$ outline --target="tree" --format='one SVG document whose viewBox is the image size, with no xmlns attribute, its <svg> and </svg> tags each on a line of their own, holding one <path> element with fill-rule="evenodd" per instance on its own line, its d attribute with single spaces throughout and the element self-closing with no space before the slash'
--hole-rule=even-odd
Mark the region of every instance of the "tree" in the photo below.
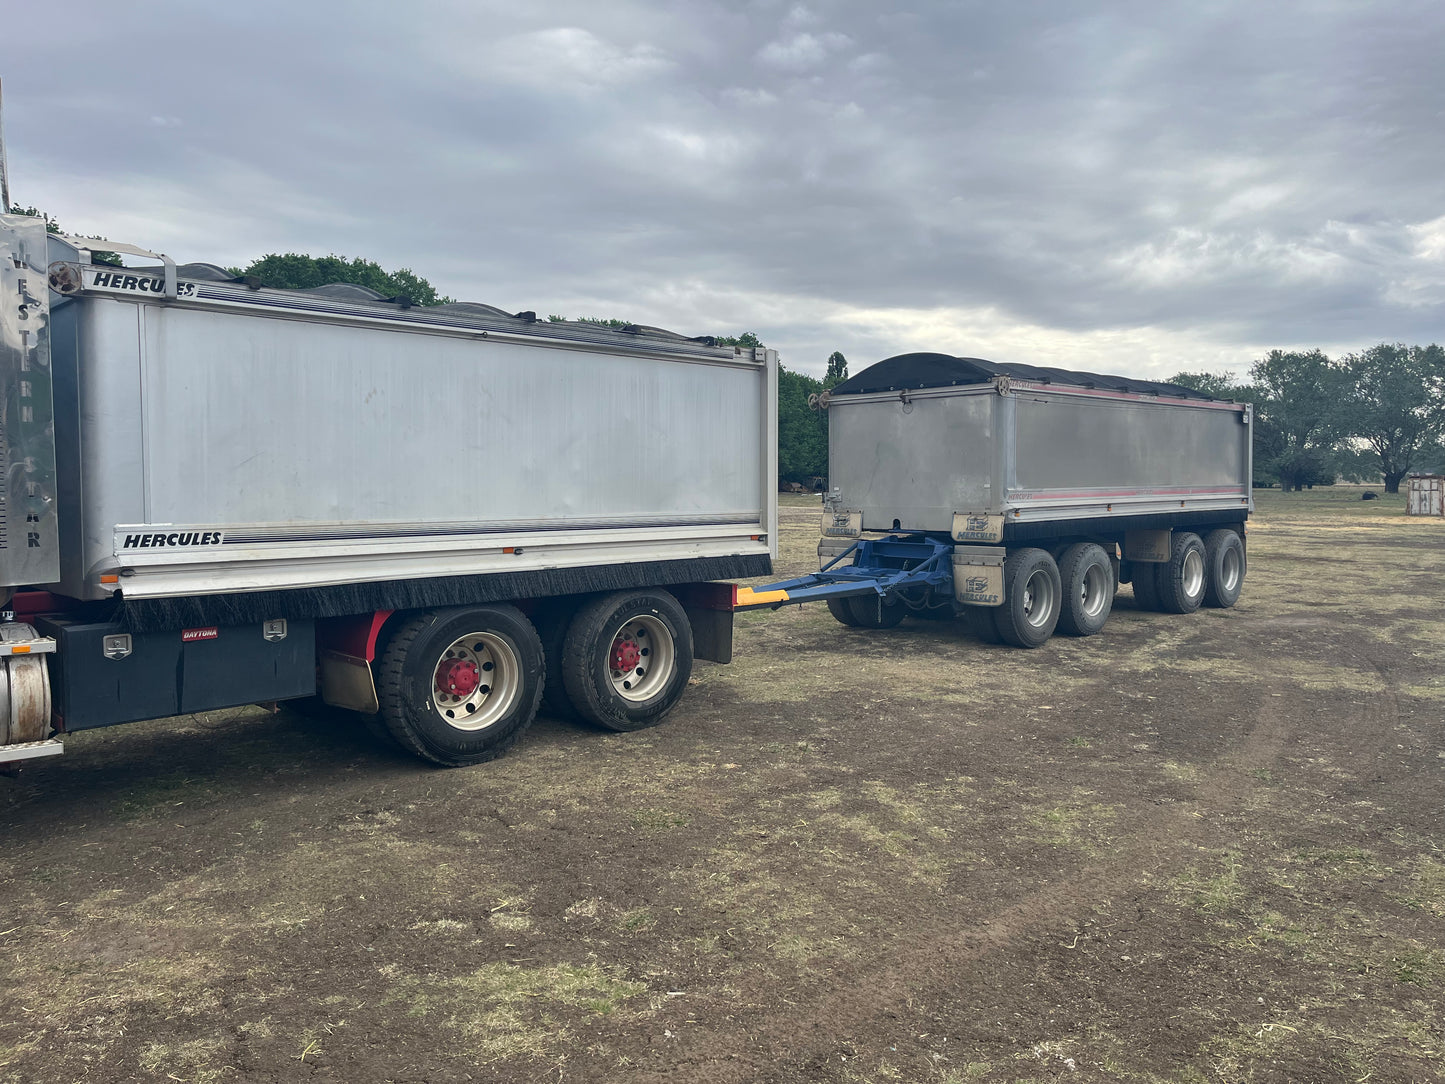
<svg viewBox="0 0 1445 1084">
<path fill-rule="evenodd" d="M 737 336 L 721 336 L 716 338 L 719 345 L 724 345 L 755 349 L 763 348 L 763 344 L 754 332 L 744 332 Z"/>
<path fill-rule="evenodd" d="M 848 379 L 848 365 L 846 357 L 840 351 L 834 351 L 828 358 L 826 371 L 823 381 L 824 387 L 830 389 Z"/>
<path fill-rule="evenodd" d="M 1278 430 L 1280 449 L 1265 466 L 1277 473 L 1283 488 L 1299 490 L 1303 487 L 1334 482 L 1332 454 L 1339 441 L 1348 435 L 1347 412 L 1351 375 L 1317 349 L 1305 352 L 1274 350 L 1251 366 L 1257 412 L 1262 420 Z"/>
<path fill-rule="evenodd" d="M 1445 474 L 1445 438 L 1441 438 L 1421 449 L 1417 468 L 1421 473 L 1436 474 Z"/>
<path fill-rule="evenodd" d="M 824 382 L 780 365 L 778 372 L 778 469 L 779 483 L 792 482 L 808 485 L 814 478 L 827 476 L 828 441 L 827 415 L 809 406 L 809 397 L 825 390 Z M 764 344 L 754 332 L 744 332 L 737 336 L 716 336 L 718 344 L 754 349 L 764 348 Z"/>
<path fill-rule="evenodd" d="M 1341 359 L 1349 375 L 1350 389 L 1346 405 L 1349 435 L 1363 439 L 1378 457 L 1386 493 L 1398 493 L 1400 481 L 1420 461 L 1422 451 L 1438 441 L 1445 431 L 1445 350 L 1435 344 L 1425 347 L 1383 343 Z"/>
<path fill-rule="evenodd" d="M 1254 392 L 1248 385 L 1239 383 L 1232 372 L 1213 373 L 1205 372 L 1192 373 L 1182 372 L 1168 378 L 1168 382 L 1188 388 L 1217 399 L 1233 399 L 1237 401 L 1252 401 Z"/>
<path fill-rule="evenodd" d="M 635 326 L 632 322 L 615 318 L 590 317 L 580 316 L 571 322 L 591 324 L 617 330 Z M 566 317 L 558 315 L 548 315 L 547 320 L 554 323 L 569 322 Z"/>
<path fill-rule="evenodd" d="M 47 233 L 64 233 L 57 220 L 34 206 L 26 208 L 12 206 L 7 213 L 44 219 Z M 123 266 L 121 258 L 117 253 L 103 250 L 91 250 L 91 259 L 93 263 L 111 266 Z"/>
<path fill-rule="evenodd" d="M 333 283 L 348 283 L 372 289 L 386 297 L 406 297 L 415 304 L 426 306 L 450 303 L 453 299 L 440 295 L 431 283 L 405 268 L 389 273 L 375 262 L 358 258 L 350 259 L 334 255 L 319 257 L 293 253 L 265 255 L 238 271 L 238 276 L 256 277 L 265 286 L 284 289 L 311 289 Z"/>
<path fill-rule="evenodd" d="M 809 407 L 809 396 L 824 391 L 824 384 L 816 378 L 780 367 L 778 377 L 778 451 L 779 481 L 808 485 L 815 477 L 826 477 L 828 472 L 828 429 L 826 412 Z"/>
</svg>

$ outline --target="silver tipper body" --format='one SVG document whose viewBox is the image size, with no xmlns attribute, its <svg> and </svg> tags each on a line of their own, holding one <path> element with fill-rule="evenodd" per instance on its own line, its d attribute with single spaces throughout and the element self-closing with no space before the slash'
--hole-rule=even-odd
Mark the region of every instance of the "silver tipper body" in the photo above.
<svg viewBox="0 0 1445 1084">
<path fill-rule="evenodd" d="M 49 584 L 71 597 L 161 597 L 776 552 L 776 353 L 714 345 L 640 327 L 629 333 L 571 323 L 553 325 L 478 305 L 412 307 L 346 292 L 261 290 L 214 276 L 196 281 L 172 265 L 123 272 L 91 264 L 81 239 L 51 238 L 47 263 L 42 222 L 9 216 L 4 223 L 3 366 L 6 394 L 6 548 L 0 556 L 7 583 Z M 30 381 L 28 422 L 13 425 L 25 365 L 43 367 L 46 379 Z M 16 550 L 29 514 L 38 515 L 43 547 Z M 18 276 L 39 303 L 21 323 L 14 313 Z M 55 422 L 49 422 L 52 364 Z"/>
<path fill-rule="evenodd" d="M 957 540 L 1000 541 L 1004 522 L 1028 523 L 1182 512 L 1251 510 L 1251 407 L 1242 404 L 1031 383 L 1014 378 L 960 387 L 832 396 L 829 403 L 830 511 L 861 513 L 863 530 L 901 529 L 952 533 Z"/>
</svg>

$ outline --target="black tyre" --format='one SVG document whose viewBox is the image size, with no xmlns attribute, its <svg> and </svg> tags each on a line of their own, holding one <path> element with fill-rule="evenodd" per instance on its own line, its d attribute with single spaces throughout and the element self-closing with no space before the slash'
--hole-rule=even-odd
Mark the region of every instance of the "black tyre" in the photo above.
<svg viewBox="0 0 1445 1084">
<path fill-rule="evenodd" d="M 1109 555 L 1096 543 L 1080 543 L 1069 547 L 1064 553 L 1059 568 L 1063 598 L 1058 623 L 1059 630 L 1074 636 L 1091 636 L 1103 628 L 1111 612 L 1115 590 L 1115 575 Z"/>
<path fill-rule="evenodd" d="M 849 597 L 839 599 L 826 599 L 826 605 L 831 615 L 840 623 L 849 627 L 858 627 L 858 621 L 854 618 Z"/>
<path fill-rule="evenodd" d="M 908 611 L 908 616 L 921 620 L 931 622 L 951 622 L 957 617 L 956 612 L 951 604 L 928 606 L 921 609 Z"/>
<path fill-rule="evenodd" d="M 881 595 L 874 594 L 855 596 L 842 600 L 848 604 L 856 626 L 864 628 L 877 629 L 893 628 L 899 625 L 908 612 L 907 606 L 900 601 L 886 602 Z"/>
<path fill-rule="evenodd" d="M 1017 647 L 1034 648 L 1042 645 L 1051 637 L 1059 620 L 1062 592 L 1058 567 L 1051 555 L 1042 549 L 1026 548 L 1010 552 L 1004 562 L 1005 602 L 994 609 L 995 628 L 1003 641 Z"/>
<path fill-rule="evenodd" d="M 1159 611 L 1161 607 L 1156 583 L 1158 570 L 1164 566 L 1162 564 L 1134 561 L 1132 565 L 1132 577 L 1131 582 L 1136 608 L 1142 611 Z"/>
<path fill-rule="evenodd" d="M 985 643 L 998 644 L 1002 642 L 994 620 L 993 608 L 969 605 L 964 607 L 962 615 L 969 632 Z"/>
<path fill-rule="evenodd" d="M 536 629 L 520 611 L 508 604 L 427 611 L 409 619 L 390 637 L 377 671 L 377 689 L 385 728 L 404 749 L 440 765 L 459 766 L 484 762 L 500 756 L 518 740 L 535 716 L 543 688 L 545 657 Z"/>
<path fill-rule="evenodd" d="M 1204 544 L 1198 535 L 1191 532 L 1177 531 L 1172 536 L 1170 561 L 1156 566 L 1155 585 L 1160 609 L 1166 613 L 1185 614 L 1195 612 L 1203 602 L 1207 578 L 1206 573 Z"/>
<path fill-rule="evenodd" d="M 1204 605 L 1217 608 L 1228 608 L 1233 606 L 1241 594 L 1246 568 L 1243 541 L 1235 531 L 1230 529 L 1215 529 L 1204 538 L 1205 587 Z"/>
<path fill-rule="evenodd" d="M 658 725 L 686 690 L 693 664 L 693 636 L 684 611 L 673 596 L 665 591 L 653 589 L 612 593 L 593 600 L 579 610 L 569 626 L 562 651 L 564 685 L 570 702 L 582 718 L 613 731 L 632 731 Z"/>
<path fill-rule="evenodd" d="M 562 661 L 565 636 L 578 607 L 578 598 L 571 597 L 544 600 L 538 607 L 532 618 L 543 647 L 545 658 L 545 673 L 541 709 L 545 713 L 559 719 L 576 720 L 581 717 L 567 694 L 564 681 Z"/>
</svg>

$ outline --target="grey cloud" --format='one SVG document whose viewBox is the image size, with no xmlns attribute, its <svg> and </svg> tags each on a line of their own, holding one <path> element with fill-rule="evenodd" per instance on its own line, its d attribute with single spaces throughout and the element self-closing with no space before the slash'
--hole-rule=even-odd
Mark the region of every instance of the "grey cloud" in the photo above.
<svg viewBox="0 0 1445 1084">
<path fill-rule="evenodd" d="M 816 35 L 808 32 L 799 32 L 767 43 L 757 54 L 759 60 L 767 65 L 790 71 L 802 71 L 816 67 L 833 54 L 848 48 L 852 43 L 851 39 L 842 33 L 833 32 Z"/>
<path fill-rule="evenodd" d="M 64 216 L 97 231 L 148 190 L 185 203 L 186 214 L 130 206 L 169 231 L 185 257 L 240 261 L 269 248 L 339 251 L 410 266 L 454 294 L 549 311 L 578 303 L 691 332 L 754 327 L 798 365 L 819 368 L 828 350 L 887 352 L 886 341 L 833 318 L 838 312 L 967 310 L 1043 339 L 1071 335 L 1085 352 L 1099 333 L 1146 332 L 1203 358 L 1270 345 L 1439 339 L 1445 296 L 1442 214 L 1445 13 L 1434 4 L 1139 4 L 1077 10 L 1048 4 L 931 3 L 884 10 L 872 3 L 458 3 L 408 6 L 260 4 L 123 10 L 86 2 L 59 8 L 60 36 L 75 48 L 154 58 L 119 77 L 96 65 L 54 71 L 47 53 L 26 53 L 4 73 L 15 196 L 45 206 L 47 191 L 67 192 Z M 966 325 L 940 349 L 969 350 Z"/>
</svg>

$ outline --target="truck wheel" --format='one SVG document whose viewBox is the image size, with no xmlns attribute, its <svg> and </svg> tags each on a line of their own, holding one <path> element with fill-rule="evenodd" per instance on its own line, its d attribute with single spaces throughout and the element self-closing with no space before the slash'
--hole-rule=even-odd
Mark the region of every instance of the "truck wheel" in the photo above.
<svg viewBox="0 0 1445 1084">
<path fill-rule="evenodd" d="M 1078 543 L 1065 550 L 1059 569 L 1063 596 L 1058 626 L 1061 631 L 1074 636 L 1091 636 L 1102 629 L 1111 612 L 1115 587 L 1114 572 L 1108 554 L 1096 543 Z"/>
<path fill-rule="evenodd" d="M 1059 570 L 1052 556 L 1046 550 L 1027 548 L 1010 552 L 1005 559 L 1004 572 L 1005 602 L 994 610 L 995 627 L 1002 641 L 1018 647 L 1031 648 L 1040 646 L 1051 637 L 1059 620 L 1062 593 Z"/>
<path fill-rule="evenodd" d="M 1206 580 L 1204 605 L 1217 608 L 1228 608 L 1233 606 L 1240 596 L 1245 572 L 1245 560 L 1243 543 L 1238 534 L 1231 529 L 1216 529 L 1207 535 L 1204 540 Z"/>
<path fill-rule="evenodd" d="M 580 717 L 565 689 L 562 661 L 565 636 L 575 614 L 578 600 L 574 597 L 543 600 L 532 617 L 543 647 L 545 659 L 545 676 L 541 707 L 544 712 L 556 718 L 574 721 Z"/>
<path fill-rule="evenodd" d="M 884 629 L 896 627 L 908 612 L 905 604 L 900 601 L 888 602 L 875 593 L 870 595 L 854 596 L 841 600 L 848 604 L 857 627 L 876 629 Z"/>
<path fill-rule="evenodd" d="M 1155 584 L 1160 609 L 1167 613 L 1186 614 L 1194 612 L 1203 602 L 1207 578 L 1204 545 L 1198 535 L 1191 532 L 1180 531 L 1173 534 L 1170 560 L 1156 567 Z"/>
<path fill-rule="evenodd" d="M 378 667 L 378 695 L 385 727 L 403 748 L 434 763 L 450 766 L 476 764 L 498 757 L 517 741 L 535 716 L 544 681 L 544 652 L 536 630 L 522 613 L 509 604 L 428 611 L 410 619 L 391 637 Z"/>
<path fill-rule="evenodd" d="M 826 606 L 833 617 L 840 623 L 849 627 L 859 627 L 849 604 L 850 598 L 842 598 L 826 600 Z"/>
<path fill-rule="evenodd" d="M 582 607 L 569 626 L 562 651 L 564 684 L 571 703 L 584 719 L 613 731 L 635 731 L 659 724 L 685 691 L 693 664 L 693 636 L 683 609 L 669 592 L 654 589 L 613 593 L 597 598 Z"/>
</svg>

